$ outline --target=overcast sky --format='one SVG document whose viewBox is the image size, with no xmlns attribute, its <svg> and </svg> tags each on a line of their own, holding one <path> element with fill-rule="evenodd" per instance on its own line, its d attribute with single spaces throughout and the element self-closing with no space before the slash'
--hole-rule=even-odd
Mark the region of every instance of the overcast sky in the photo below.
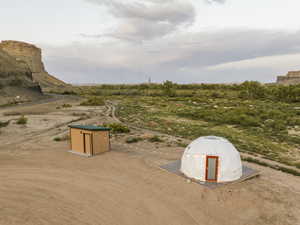
<svg viewBox="0 0 300 225">
<path fill-rule="evenodd" d="M 290 70 L 300 70 L 300 1 L 292 0 L 42 0 L 2 0 L 0 10 L 0 40 L 18 40 L 32 43 L 42 48 L 44 60 L 48 72 L 67 82 L 74 83 L 138 83 L 147 81 L 149 77 L 155 82 L 170 80 L 180 83 L 204 82 L 208 83 L 241 82 L 247 80 L 257 80 L 263 82 L 274 82 L 277 75 L 285 74 Z"/>
</svg>

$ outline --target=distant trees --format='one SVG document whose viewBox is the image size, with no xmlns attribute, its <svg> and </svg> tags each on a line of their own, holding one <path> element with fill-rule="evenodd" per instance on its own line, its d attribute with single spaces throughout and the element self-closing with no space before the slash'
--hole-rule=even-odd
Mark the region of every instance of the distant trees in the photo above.
<svg viewBox="0 0 300 225">
<path fill-rule="evenodd" d="M 171 81 L 168 80 L 166 81 L 162 84 L 162 87 L 164 95 L 168 96 L 169 97 L 175 97 L 176 95 L 176 83 L 171 82 Z"/>
<path fill-rule="evenodd" d="M 239 96 L 240 98 L 247 99 L 262 99 L 266 97 L 267 93 L 266 89 L 263 85 L 258 82 L 254 81 L 246 81 L 240 85 L 241 90 Z"/>
<path fill-rule="evenodd" d="M 178 84 L 168 80 L 161 83 L 125 84 L 114 85 L 108 84 L 99 85 L 97 86 L 72 88 L 72 90 L 66 90 L 62 93 L 56 92 L 62 94 L 71 94 L 101 96 L 121 95 L 128 96 L 154 96 L 181 97 L 189 97 L 198 98 L 203 97 L 217 99 L 228 98 L 238 98 L 244 100 L 276 101 L 291 103 L 300 102 L 300 84 L 287 86 L 277 85 L 268 85 L 262 84 L 256 81 L 247 81 L 240 84 Z M 19 85 L 19 80 L 14 80 L 11 85 Z M 0 85 L 0 89 L 4 87 Z"/>
<path fill-rule="evenodd" d="M 292 85 L 288 86 L 280 86 L 276 88 L 273 88 L 273 93 L 272 93 L 275 98 L 279 101 L 290 102 L 300 102 L 300 86 L 298 85 Z"/>
<path fill-rule="evenodd" d="M 239 93 L 239 97 L 243 99 L 252 99 L 268 100 L 286 102 L 290 103 L 293 102 L 300 102 L 300 85 L 296 85 L 284 86 L 273 85 L 267 86 L 255 81 L 246 81 L 239 86 L 240 91 Z"/>
</svg>

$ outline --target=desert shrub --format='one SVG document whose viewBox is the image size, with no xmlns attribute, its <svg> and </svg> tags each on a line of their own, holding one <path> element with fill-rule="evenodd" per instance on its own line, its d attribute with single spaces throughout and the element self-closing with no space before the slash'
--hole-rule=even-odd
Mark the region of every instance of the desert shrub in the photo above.
<svg viewBox="0 0 300 225">
<path fill-rule="evenodd" d="M 16 123 L 20 125 L 22 125 L 27 124 L 28 120 L 29 119 L 24 116 L 20 116 L 22 117 L 18 118 Z"/>
<path fill-rule="evenodd" d="M 295 166 L 299 169 L 300 169 L 300 162 L 296 163 L 295 162 Z"/>
<path fill-rule="evenodd" d="M 122 89 L 122 90 L 113 91 L 111 94 L 111 95 L 120 96 L 141 96 L 143 92 L 144 91 L 138 90 L 133 90 L 129 89 L 131 90 Z"/>
<path fill-rule="evenodd" d="M 145 83 L 143 83 L 141 84 L 136 88 L 143 90 L 148 89 L 150 89 L 150 84 Z"/>
<path fill-rule="evenodd" d="M 176 113 L 178 117 L 183 117 L 195 120 L 202 120 L 210 122 L 213 122 L 217 124 L 227 124 L 245 126 L 245 127 L 250 126 L 257 127 L 255 126 L 260 126 L 261 120 L 260 122 L 260 118 L 255 115 L 251 115 L 248 109 L 246 108 L 231 109 L 231 110 L 218 109 L 204 108 L 205 109 L 197 110 L 192 110 L 180 111 Z"/>
<path fill-rule="evenodd" d="M 60 137 L 55 137 L 53 140 L 57 142 L 69 140 L 70 138 L 71 137 L 67 134 L 65 135 L 64 135 Z"/>
<path fill-rule="evenodd" d="M 53 140 L 57 142 L 61 141 L 62 140 L 61 137 L 55 137 Z"/>
<path fill-rule="evenodd" d="M 12 112 L 6 112 L 2 115 L 7 116 L 13 116 L 20 115 L 23 113 L 15 111 L 10 111 Z"/>
<path fill-rule="evenodd" d="M 260 126 L 260 122 L 259 118 L 249 116 L 245 114 L 243 114 L 238 117 L 239 120 L 235 123 L 245 127 L 249 127 L 248 126 L 256 127 Z"/>
<path fill-rule="evenodd" d="M 93 95 L 100 96 L 104 95 L 104 92 L 100 89 L 96 88 L 98 89 L 93 90 Z"/>
<path fill-rule="evenodd" d="M 286 130 L 287 127 L 286 122 L 287 121 L 279 120 L 273 120 L 269 119 L 270 120 L 266 120 L 264 123 L 267 129 L 268 128 L 272 130 L 273 131 L 279 132 L 278 131 Z"/>
<path fill-rule="evenodd" d="M 73 115 L 71 116 L 81 117 L 85 117 L 89 115 L 86 113 L 79 113 L 75 112 L 71 114 Z"/>
<path fill-rule="evenodd" d="M 7 127 L 9 125 L 10 121 L 8 121 L 4 122 L 0 121 L 0 128 L 5 127 Z"/>
<path fill-rule="evenodd" d="M 61 106 L 64 108 L 71 108 L 73 106 L 70 104 L 66 104 L 66 103 Z"/>
<path fill-rule="evenodd" d="M 239 96 L 240 98 L 245 99 L 262 99 L 266 97 L 266 89 L 263 85 L 258 82 L 254 81 L 247 81 L 241 84 L 241 90 Z"/>
<path fill-rule="evenodd" d="M 248 157 L 242 157 L 242 160 L 245 161 L 257 164 L 263 166 L 267 167 L 270 165 L 268 163 L 260 161 L 260 160 L 254 158 Z"/>
<path fill-rule="evenodd" d="M 180 147 L 186 148 L 188 145 L 188 144 L 181 142 L 177 142 L 177 146 Z"/>
<path fill-rule="evenodd" d="M 21 86 L 22 84 L 22 80 L 20 79 L 16 78 L 12 80 L 9 82 L 9 85 L 14 86 Z"/>
<path fill-rule="evenodd" d="M 60 94 L 65 95 L 77 95 L 77 93 L 75 91 L 71 90 L 66 90 L 68 91 L 64 91 Z"/>
<path fill-rule="evenodd" d="M 300 86 L 298 85 L 291 85 L 287 86 L 283 86 L 273 87 L 272 92 L 272 96 L 274 100 L 285 102 L 300 102 Z"/>
<path fill-rule="evenodd" d="M 99 97 L 91 97 L 86 100 L 80 103 L 81 106 L 101 106 L 105 105 L 105 102 L 103 98 Z"/>
<path fill-rule="evenodd" d="M 215 91 L 211 93 L 211 97 L 214 98 L 223 98 L 224 96 L 222 95 L 225 95 L 219 92 Z"/>
<path fill-rule="evenodd" d="M 5 104 L 1 105 L 0 106 L 1 107 L 5 107 L 12 106 L 18 104 L 18 102 L 16 101 L 11 101 Z"/>
<path fill-rule="evenodd" d="M 136 143 L 143 140 L 141 137 L 129 137 L 126 139 L 126 143 Z"/>
<path fill-rule="evenodd" d="M 168 81 L 165 81 L 162 85 L 163 92 L 164 94 L 165 95 L 169 97 L 175 97 L 176 95 L 176 84 L 173 83 L 173 82 L 166 80 Z"/>
<path fill-rule="evenodd" d="M 298 136 L 285 135 L 285 141 L 289 143 L 292 143 L 300 145 L 300 137 Z M 300 168 L 300 162 L 299 164 L 299 170 Z"/>
<path fill-rule="evenodd" d="M 108 124 L 103 124 L 102 126 L 106 127 L 111 128 L 111 132 L 114 133 L 129 133 L 130 131 L 130 129 L 126 126 L 120 123 L 112 123 Z"/>
<path fill-rule="evenodd" d="M 281 166 L 275 165 L 274 165 L 261 161 L 260 160 L 249 157 L 244 157 L 246 158 L 241 158 L 245 161 L 258 164 L 259 165 L 271 168 L 277 170 L 294 175 L 295 176 L 300 176 L 300 172 L 297 171 L 297 170 Z"/>
<path fill-rule="evenodd" d="M 148 139 L 149 142 L 163 142 L 163 141 L 159 136 L 155 135 L 156 136 L 153 136 L 149 138 Z"/>
<path fill-rule="evenodd" d="M 276 166 L 275 168 L 273 167 L 271 168 L 276 169 L 283 172 L 291 174 L 295 176 L 300 176 L 300 172 L 296 171 L 296 170 L 280 166 Z"/>
</svg>

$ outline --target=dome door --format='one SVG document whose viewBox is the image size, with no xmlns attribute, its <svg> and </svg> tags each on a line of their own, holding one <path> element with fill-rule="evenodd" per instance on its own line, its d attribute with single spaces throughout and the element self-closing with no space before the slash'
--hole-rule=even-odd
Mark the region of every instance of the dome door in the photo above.
<svg viewBox="0 0 300 225">
<path fill-rule="evenodd" d="M 216 182 L 217 181 L 218 171 L 218 163 L 219 157 L 217 156 L 207 156 L 206 159 L 206 181 L 212 182 Z"/>
</svg>

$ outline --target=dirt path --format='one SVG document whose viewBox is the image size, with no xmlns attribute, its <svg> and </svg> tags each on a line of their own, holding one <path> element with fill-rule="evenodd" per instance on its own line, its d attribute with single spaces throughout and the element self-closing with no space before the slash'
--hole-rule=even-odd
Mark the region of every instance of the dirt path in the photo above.
<svg viewBox="0 0 300 225">
<path fill-rule="evenodd" d="M 7 109 L 14 109 L 21 108 L 27 106 L 31 106 L 48 103 L 55 102 L 64 99 L 75 99 L 79 97 L 75 96 L 65 95 L 51 94 L 44 94 L 44 95 L 41 99 L 34 101 L 23 103 L 15 105 L 7 106 L 2 106 L 1 105 L 0 110 Z"/>
<path fill-rule="evenodd" d="M 187 183 L 185 179 L 162 170 L 157 166 L 168 162 L 180 158 L 183 149 L 163 143 L 152 143 L 145 141 L 133 144 L 125 144 L 126 138 L 131 135 L 143 135 L 148 134 L 149 130 L 133 129 L 131 134 L 121 135 L 114 135 L 112 139 L 112 151 L 92 158 L 86 158 L 68 153 L 69 147 L 68 142 L 53 142 L 53 136 L 65 133 L 67 129 L 65 120 L 69 120 L 76 114 L 86 113 L 88 117 L 79 122 L 85 124 L 98 124 L 115 120 L 107 115 L 115 114 L 103 107 L 78 107 L 74 101 L 72 108 L 64 109 L 56 109 L 57 103 L 48 103 L 49 111 L 41 116 L 29 116 L 29 124 L 25 127 L 16 130 L 17 125 L 11 123 L 0 136 L 0 142 L 12 141 L 13 145 L 8 144 L 0 147 L 0 225 L 46 225 L 50 224 L 95 225 L 142 225 L 159 225 L 163 224 L 184 225 L 293 225 L 300 224 L 300 187 L 299 178 L 281 172 L 251 164 L 250 166 L 261 171 L 261 177 L 237 184 L 225 186 L 212 190 L 194 183 Z M 30 110 L 37 110 L 40 105 L 34 105 Z M 31 135 L 31 139 L 24 140 L 27 134 Z"/>
</svg>

